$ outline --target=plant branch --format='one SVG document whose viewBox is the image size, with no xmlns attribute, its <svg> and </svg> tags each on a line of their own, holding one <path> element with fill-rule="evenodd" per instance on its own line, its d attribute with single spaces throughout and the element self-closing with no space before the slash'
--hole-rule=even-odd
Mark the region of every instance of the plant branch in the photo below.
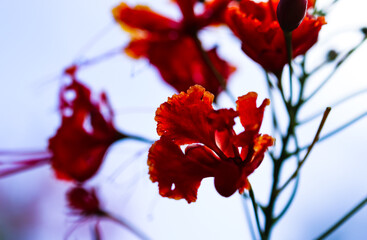
<svg viewBox="0 0 367 240">
<path fill-rule="evenodd" d="M 323 117 L 321 121 L 318 129 L 312 143 L 311 144 L 308 148 L 307 152 L 305 156 L 301 162 L 300 161 L 295 171 L 291 176 L 285 183 L 282 187 L 278 189 L 278 193 L 285 189 L 288 184 L 296 177 L 297 177 L 298 173 L 305 162 L 310 153 L 313 148 L 314 145 L 318 142 L 320 133 L 331 110 L 331 109 L 329 106 L 325 111 Z"/>
<path fill-rule="evenodd" d="M 343 103 L 346 101 L 347 101 L 362 94 L 367 93 L 367 88 L 360 90 L 349 95 L 330 105 L 330 107 L 334 108 Z M 309 117 L 308 117 L 300 122 L 300 124 L 303 124 L 313 120 L 314 119 L 323 114 L 324 111 L 319 111 L 321 112 L 316 113 L 313 115 Z"/>
<path fill-rule="evenodd" d="M 363 44 L 366 39 L 367 38 L 363 38 L 362 41 L 353 48 L 346 53 L 336 64 L 333 70 L 315 90 L 309 95 L 305 101 L 309 100 L 310 99 L 319 92 L 332 77 L 343 63 Z"/>
<path fill-rule="evenodd" d="M 263 231 L 262 231 L 259 219 L 258 212 L 258 206 L 255 199 L 254 193 L 252 187 L 253 186 L 250 186 L 249 193 L 250 197 L 254 210 L 255 217 L 257 226 L 259 233 L 259 234 L 262 240 L 264 238 L 263 235 Z"/>
<path fill-rule="evenodd" d="M 352 216 L 362 208 L 367 202 L 367 197 L 366 197 L 356 206 L 351 210 L 343 217 L 338 221 L 330 228 L 320 236 L 317 238 L 315 239 L 320 240 L 324 239 L 339 227 L 344 223 Z"/>
</svg>

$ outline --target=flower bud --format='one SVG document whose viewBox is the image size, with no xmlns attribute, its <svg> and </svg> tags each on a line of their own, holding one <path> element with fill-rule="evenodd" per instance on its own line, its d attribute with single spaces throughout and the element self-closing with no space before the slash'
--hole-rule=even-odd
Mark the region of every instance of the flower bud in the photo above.
<svg viewBox="0 0 367 240">
<path fill-rule="evenodd" d="M 305 16 L 307 8 L 307 0 L 280 0 L 280 1 L 277 8 L 277 16 L 279 24 L 283 31 L 290 32 L 297 28 L 300 24 Z"/>
<path fill-rule="evenodd" d="M 334 50 L 330 50 L 327 54 L 327 61 L 330 62 L 334 61 L 338 56 L 338 53 Z"/>
</svg>

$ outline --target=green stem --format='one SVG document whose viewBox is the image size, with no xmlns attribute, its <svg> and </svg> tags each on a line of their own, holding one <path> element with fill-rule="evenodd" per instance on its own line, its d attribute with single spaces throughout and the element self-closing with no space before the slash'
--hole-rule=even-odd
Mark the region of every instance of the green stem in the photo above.
<svg viewBox="0 0 367 240">
<path fill-rule="evenodd" d="M 258 206 L 255 199 L 254 193 L 252 187 L 253 186 L 250 186 L 249 193 L 250 197 L 254 210 L 255 217 L 256 221 L 256 223 L 261 239 L 265 239 L 263 235 L 263 231 L 262 231 L 259 219 L 258 212 Z"/>
<path fill-rule="evenodd" d="M 349 58 L 352 54 L 353 53 L 365 42 L 366 38 L 363 38 L 361 42 L 353 48 L 346 53 L 343 57 L 343 58 L 338 61 L 335 66 L 333 70 L 315 90 L 309 95 L 305 101 L 309 100 L 310 99 L 319 92 L 332 77 L 343 63 Z"/>
<path fill-rule="evenodd" d="M 320 142 L 323 141 L 328 138 L 332 136 L 341 131 L 350 126 L 356 122 L 360 120 L 366 116 L 367 116 L 367 112 L 365 112 L 349 122 L 334 130 L 330 132 L 324 136 L 319 139 Z"/>
<path fill-rule="evenodd" d="M 310 153 L 313 148 L 313 147 L 317 142 L 319 140 L 319 136 L 324 125 L 329 114 L 331 110 L 331 109 L 329 106 L 325 111 L 322 119 L 320 123 L 319 127 L 311 145 L 310 145 L 306 154 L 302 161 L 300 162 L 299 163 L 295 171 L 291 176 L 284 184 L 281 188 L 278 189 L 278 193 L 279 193 L 284 190 L 289 183 L 295 178 L 296 178 L 301 168 L 305 162 Z"/>
<path fill-rule="evenodd" d="M 344 223 L 352 216 L 362 208 L 367 202 L 367 197 L 366 197 L 356 206 L 343 217 L 338 221 L 330 228 L 320 236 L 317 238 L 315 239 L 320 240 L 324 239 L 339 227 Z"/>
<path fill-rule="evenodd" d="M 249 227 L 250 233 L 253 240 L 256 240 L 257 239 L 255 233 L 254 228 L 251 217 L 248 206 L 247 201 L 248 197 L 244 194 L 242 195 L 244 200 L 243 202 L 243 206 L 245 211 L 245 213 Z"/>
<path fill-rule="evenodd" d="M 154 141 L 141 136 L 134 135 L 122 133 L 119 133 L 118 139 L 122 140 L 127 139 L 134 140 L 150 144 L 153 144 L 154 142 Z"/>
<path fill-rule="evenodd" d="M 293 74 L 292 59 L 293 52 L 292 49 L 292 32 L 284 32 L 285 43 L 286 45 L 287 57 L 289 68 L 289 82 L 290 94 L 289 101 L 290 105 L 292 103 L 293 93 L 293 83 L 292 78 Z"/>
<path fill-rule="evenodd" d="M 343 103 L 346 101 L 347 101 L 362 94 L 367 93 L 367 88 L 360 90 L 353 93 L 347 96 L 346 96 L 338 101 L 330 105 L 333 109 L 334 108 Z M 302 124 L 303 124 L 313 120 L 314 119 L 318 117 L 323 114 L 324 111 L 320 111 L 311 116 L 306 118 L 299 123 Z"/>
</svg>

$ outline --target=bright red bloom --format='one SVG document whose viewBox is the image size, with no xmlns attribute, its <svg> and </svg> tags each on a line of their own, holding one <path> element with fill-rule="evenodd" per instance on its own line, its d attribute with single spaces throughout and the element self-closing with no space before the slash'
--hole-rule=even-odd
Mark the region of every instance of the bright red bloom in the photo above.
<svg viewBox="0 0 367 240">
<path fill-rule="evenodd" d="M 229 7 L 226 13 L 226 19 L 227 23 L 231 29 L 239 38 L 242 42 L 242 50 L 252 59 L 259 64 L 266 70 L 279 76 L 283 68 L 288 62 L 284 36 L 277 20 L 275 10 L 280 0 L 274 0 L 266 2 L 255 2 L 251 0 L 243 0 Z M 321 28 L 325 23 L 324 17 L 315 17 L 307 13 L 301 24 L 292 33 L 292 38 L 293 58 L 306 53 L 317 41 L 319 32 Z M 314 7 L 314 1 L 309 1 L 308 8 Z"/>
<path fill-rule="evenodd" d="M 153 12 L 147 7 L 138 6 L 131 8 L 123 3 L 113 9 L 113 14 L 116 21 L 133 32 L 133 38 L 125 50 L 131 56 L 135 58 L 147 58 L 159 71 L 164 81 L 173 87 L 178 91 L 185 91 L 191 86 L 197 84 L 202 85 L 217 96 L 223 89 L 212 71 L 204 60 L 202 54 L 194 40 L 197 36 L 198 31 L 207 26 L 224 22 L 223 15 L 229 0 L 216 0 L 205 3 L 204 11 L 198 15 L 194 11 L 194 6 L 197 0 L 175 0 L 182 13 L 182 19 L 178 21 L 173 20 Z M 235 69 L 235 68 L 223 60 L 218 56 L 215 48 L 206 52 L 213 64 L 226 81 Z"/>
<path fill-rule="evenodd" d="M 271 102 L 266 98 L 260 107 L 256 107 L 257 93 L 251 92 L 237 99 L 237 111 L 230 109 L 214 110 L 212 106 L 214 96 L 202 87 L 195 85 L 189 89 L 187 93 L 183 92 L 170 98 L 156 110 L 157 131 L 161 138 L 153 144 L 149 151 L 148 160 L 150 178 L 154 182 L 158 182 L 159 192 L 162 196 L 177 199 L 186 199 L 189 203 L 195 201 L 197 197 L 197 191 L 203 178 L 214 177 L 215 188 L 221 195 L 227 197 L 232 195 L 237 190 L 241 193 L 249 186 L 247 178 L 260 164 L 268 147 L 273 145 L 273 138 L 268 135 L 260 135 L 259 131 L 262 121 L 264 109 Z M 235 123 L 234 118 L 239 116 L 242 125 L 246 130 L 237 135 L 233 129 Z M 188 145 L 184 152 L 181 149 L 182 145 Z"/>
<path fill-rule="evenodd" d="M 49 149 L 52 153 L 51 162 L 57 176 L 62 179 L 71 180 L 82 182 L 94 176 L 99 169 L 105 154 L 110 145 L 116 141 L 127 136 L 118 132 L 115 128 L 112 121 L 113 113 L 111 108 L 104 93 L 101 94 L 99 100 L 94 102 L 91 97 L 91 91 L 85 86 L 73 78 L 71 83 L 60 90 L 60 109 L 62 116 L 62 122 L 55 136 L 49 140 Z"/>
</svg>

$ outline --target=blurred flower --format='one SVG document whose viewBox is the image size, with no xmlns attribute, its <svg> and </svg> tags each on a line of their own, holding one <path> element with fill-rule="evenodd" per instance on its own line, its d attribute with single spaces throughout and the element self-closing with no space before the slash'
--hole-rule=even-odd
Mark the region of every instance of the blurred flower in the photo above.
<svg viewBox="0 0 367 240">
<path fill-rule="evenodd" d="M 275 10 L 280 0 L 271 0 L 267 2 L 255 2 L 251 0 L 243 0 L 238 3 L 231 5 L 226 13 L 226 20 L 228 25 L 235 34 L 242 42 L 242 50 L 253 60 L 261 65 L 265 70 L 273 73 L 278 76 L 280 76 L 284 67 L 288 62 L 284 36 L 277 20 Z M 299 27 L 292 32 L 292 46 L 293 58 L 306 53 L 317 41 L 319 32 L 322 26 L 326 23 L 324 17 L 315 17 L 307 13 Z M 308 10 L 314 6 L 314 1 L 309 1 L 308 6 Z"/>
<path fill-rule="evenodd" d="M 223 90 L 215 75 L 203 58 L 201 51 L 196 41 L 198 32 L 202 29 L 207 26 L 224 22 L 223 15 L 229 0 L 217 0 L 205 2 L 203 12 L 199 14 L 194 13 L 194 7 L 197 1 L 195 0 L 176 0 L 182 14 L 182 19 L 178 21 L 167 18 L 152 11 L 148 7 L 138 6 L 131 8 L 123 2 L 112 10 L 116 21 L 125 29 L 132 33 L 132 40 L 125 50 L 128 55 L 135 58 L 147 58 L 159 71 L 164 81 L 179 91 L 186 91 L 191 85 L 200 84 L 210 91 L 216 96 Z M 211 61 L 226 82 L 235 68 L 220 58 L 217 54 L 216 47 L 208 51 L 205 51 Z"/>
<path fill-rule="evenodd" d="M 73 214 L 83 216 L 85 217 L 90 216 L 104 216 L 105 214 L 103 210 L 101 210 L 100 205 L 99 199 L 98 199 L 94 188 L 89 190 L 86 190 L 85 188 L 77 186 L 78 187 L 74 187 L 67 192 L 67 200 L 68 206 L 72 211 Z"/>
<path fill-rule="evenodd" d="M 91 91 L 85 86 L 75 79 L 75 73 L 71 73 L 72 80 L 70 84 L 63 87 L 60 92 L 59 106 L 62 117 L 62 122 L 55 136 L 49 140 L 49 149 L 53 155 L 51 161 L 54 169 L 58 178 L 83 182 L 94 176 L 101 166 L 105 153 L 112 143 L 128 136 L 117 131 L 112 123 L 113 112 L 108 102 L 106 94 L 102 93 L 97 101 L 92 101 Z"/>
<path fill-rule="evenodd" d="M 130 137 L 121 133 L 116 130 L 112 122 L 113 112 L 104 93 L 101 94 L 98 100 L 94 101 L 92 98 L 90 89 L 77 81 L 75 76 L 77 69 L 76 65 L 65 70 L 65 73 L 71 77 L 71 82 L 63 86 L 60 91 L 59 100 L 59 107 L 62 118 L 61 125 L 54 136 L 49 139 L 48 151 L 38 152 L 14 152 L 10 153 L 4 152 L 0 155 L 20 158 L 23 160 L 7 164 L 13 166 L 0 170 L 0 176 L 5 176 L 36 167 L 47 163 L 51 164 L 58 178 L 66 180 L 72 180 L 78 182 L 83 182 L 94 176 L 99 169 L 102 163 L 107 150 L 115 141 Z M 0 165 L 6 165 L 1 162 Z"/>
<path fill-rule="evenodd" d="M 264 109 L 271 102 L 266 98 L 258 109 L 256 105 L 257 93 L 251 92 L 237 99 L 237 111 L 230 109 L 213 110 L 212 104 L 214 96 L 199 85 L 195 85 L 187 91 L 171 97 L 156 110 L 157 131 L 161 138 L 153 144 L 149 151 L 148 158 L 149 172 L 151 180 L 158 183 L 160 196 L 178 199 L 186 199 L 188 203 L 196 201 L 198 188 L 202 179 L 208 177 L 214 177 L 215 188 L 222 196 L 229 197 L 238 189 L 241 194 L 249 185 L 247 178 L 260 164 L 268 147 L 273 145 L 273 138 L 268 135 L 260 135 L 259 130 L 262 122 Z M 238 115 L 245 131 L 237 135 L 233 130 L 234 120 Z M 184 154 L 181 148 L 187 145 Z"/>
</svg>

